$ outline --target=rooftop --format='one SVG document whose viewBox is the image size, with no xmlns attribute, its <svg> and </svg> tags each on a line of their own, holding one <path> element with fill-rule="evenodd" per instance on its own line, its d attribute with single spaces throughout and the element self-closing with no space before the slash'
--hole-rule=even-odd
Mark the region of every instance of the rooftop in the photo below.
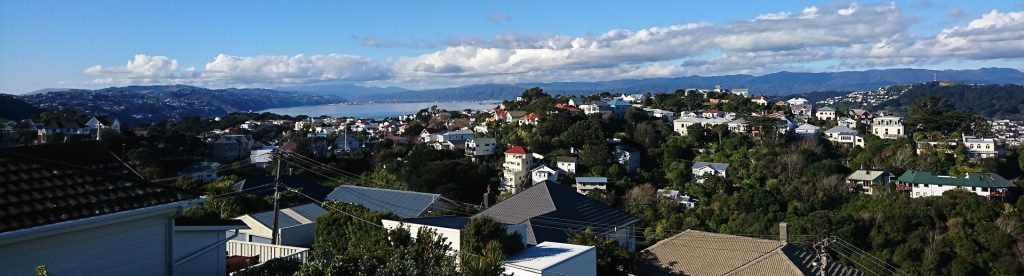
<svg viewBox="0 0 1024 276">
<path fill-rule="evenodd" d="M 538 271 L 542 271 L 548 268 L 583 254 L 589 251 L 596 251 L 595 247 L 589 246 L 550 242 L 544 242 L 535 246 L 529 247 L 507 258 L 506 263 L 513 264 L 518 267 L 534 269 Z"/>
<path fill-rule="evenodd" d="M 906 183 L 942 185 L 947 185 L 965 187 L 994 188 L 1016 188 L 1017 186 L 999 175 L 994 173 L 968 173 L 965 178 L 959 178 L 948 176 L 938 176 L 934 175 L 930 172 L 916 171 L 910 170 L 899 176 L 898 181 Z"/>
<path fill-rule="evenodd" d="M 699 162 L 695 162 L 692 168 L 695 169 L 706 167 L 708 167 L 717 171 L 722 171 L 727 170 L 729 164 L 725 163 L 705 162 L 701 162 L 697 161 Z"/>
<path fill-rule="evenodd" d="M 196 198 L 196 194 L 173 187 L 152 183 L 139 178 L 114 159 L 110 160 L 111 154 L 79 155 L 75 153 L 106 151 L 99 143 L 66 143 L 4 149 L 0 153 L 0 196 L 0 232 L 4 232 L 115 213 L 187 200 Z M 64 155 L 74 155 L 68 158 L 58 158 Z M 59 157 L 51 160 L 45 157 Z"/>
<path fill-rule="evenodd" d="M 506 154 L 525 154 L 528 152 L 521 146 L 515 146 L 509 149 L 504 152 Z"/>
<path fill-rule="evenodd" d="M 380 211 L 391 212 L 402 218 L 410 218 L 419 217 L 438 201 L 446 201 L 448 200 L 439 194 L 424 193 L 418 192 L 386 189 L 347 185 L 342 185 L 337 188 L 326 197 L 328 200 L 332 200 L 360 205 L 374 211 Z"/>
<path fill-rule="evenodd" d="M 641 268 L 641 275 L 673 275 L 678 274 L 697 275 L 815 275 L 820 269 L 815 263 L 817 256 L 814 252 L 780 241 L 713 233 L 691 230 L 686 231 L 659 242 L 644 250 L 651 253 L 654 263 Z M 863 273 L 856 269 L 831 262 L 825 270 L 825 275 L 862 275 Z"/>
<path fill-rule="evenodd" d="M 869 181 L 874 180 L 881 176 L 889 174 L 887 171 L 867 170 L 858 170 L 853 173 L 846 178 L 852 180 L 858 180 Z"/>
</svg>

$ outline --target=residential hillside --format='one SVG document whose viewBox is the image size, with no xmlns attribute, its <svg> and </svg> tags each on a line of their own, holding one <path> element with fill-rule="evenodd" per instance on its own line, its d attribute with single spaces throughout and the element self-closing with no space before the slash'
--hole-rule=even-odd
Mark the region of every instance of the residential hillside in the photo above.
<svg viewBox="0 0 1024 276">
<path fill-rule="evenodd" d="M 41 108 L 54 110 L 68 108 L 79 109 L 88 114 L 111 115 L 121 118 L 128 124 L 181 118 L 191 116 L 220 116 L 230 112 L 260 110 L 269 108 L 333 103 L 344 102 L 342 98 L 336 96 L 316 95 L 265 89 L 211 89 L 182 85 L 163 85 L 159 86 L 138 86 L 114 87 L 95 90 L 76 89 L 56 92 L 54 91 L 36 94 L 21 96 L 22 100 Z"/>
<path fill-rule="evenodd" d="M 18 98 L 17 96 L 5 94 L 0 94 L 0 119 L 17 120 L 25 119 L 40 113 L 42 110 Z"/>
<path fill-rule="evenodd" d="M 868 90 L 893 85 L 928 82 L 936 79 L 975 84 L 1017 84 L 1024 83 L 1024 74 L 1016 69 L 1000 68 L 983 68 L 974 70 L 948 70 L 896 69 L 816 73 L 780 72 L 763 75 L 687 76 L 670 78 L 633 79 L 595 82 L 569 82 L 502 84 L 481 84 L 447 88 L 364 94 L 350 98 L 354 101 L 367 102 L 403 102 L 426 101 L 514 99 L 520 92 L 531 87 L 541 87 L 552 94 L 573 95 L 586 95 L 602 92 L 625 93 L 666 92 L 689 88 L 710 88 L 720 85 L 730 88 L 748 88 L 752 95 L 782 96 L 820 91 L 843 91 Z"/>
<path fill-rule="evenodd" d="M 985 117 L 999 119 L 1020 119 L 1024 110 L 1024 86 L 1012 84 L 1000 85 L 995 84 L 989 85 L 976 85 L 942 82 L 931 82 L 923 84 L 910 86 L 907 90 L 897 97 L 881 103 L 877 106 L 893 108 L 898 110 L 907 108 L 916 100 L 922 97 L 929 96 L 943 98 L 953 105 L 954 109 L 957 111 L 980 115 Z"/>
</svg>

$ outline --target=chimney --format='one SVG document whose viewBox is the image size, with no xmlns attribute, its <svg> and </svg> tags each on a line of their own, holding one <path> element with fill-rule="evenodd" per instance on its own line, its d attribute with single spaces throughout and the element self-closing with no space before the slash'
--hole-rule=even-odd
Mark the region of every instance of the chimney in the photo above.
<svg viewBox="0 0 1024 276">
<path fill-rule="evenodd" d="M 483 204 L 482 204 L 485 209 L 488 208 L 490 204 L 491 186 L 490 184 L 487 184 L 487 189 L 483 197 Z"/>
<path fill-rule="evenodd" d="M 787 229 L 788 227 L 786 222 L 780 222 L 779 225 L 779 240 L 784 243 L 788 243 L 788 238 Z"/>
</svg>

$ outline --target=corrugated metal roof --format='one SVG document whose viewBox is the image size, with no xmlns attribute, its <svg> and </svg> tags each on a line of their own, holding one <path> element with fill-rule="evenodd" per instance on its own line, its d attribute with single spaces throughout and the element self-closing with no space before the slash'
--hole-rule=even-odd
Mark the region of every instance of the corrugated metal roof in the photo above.
<svg viewBox="0 0 1024 276">
<path fill-rule="evenodd" d="M 285 228 L 304 224 L 301 220 L 316 222 L 316 219 L 328 211 L 315 204 L 310 203 L 282 209 L 280 214 L 278 216 L 278 224 L 279 228 Z M 246 214 L 251 217 L 268 228 L 272 227 L 273 223 L 273 210 L 250 214 Z M 297 215 L 302 218 L 293 218 L 292 215 Z"/>
<path fill-rule="evenodd" d="M 999 175 L 994 173 L 968 173 L 965 178 L 958 178 L 947 176 L 938 176 L 934 175 L 930 172 L 916 171 L 910 170 L 899 176 L 898 181 L 908 183 L 942 185 L 947 185 L 965 187 L 996 188 L 1015 188 L 1018 187 Z"/>
<path fill-rule="evenodd" d="M 435 194 L 396 190 L 356 186 L 344 185 L 339 187 L 325 197 L 329 200 L 332 200 L 360 205 L 375 211 L 384 211 L 393 213 L 402 218 L 411 218 L 420 216 L 439 200 L 444 198 L 439 194 Z"/>
</svg>

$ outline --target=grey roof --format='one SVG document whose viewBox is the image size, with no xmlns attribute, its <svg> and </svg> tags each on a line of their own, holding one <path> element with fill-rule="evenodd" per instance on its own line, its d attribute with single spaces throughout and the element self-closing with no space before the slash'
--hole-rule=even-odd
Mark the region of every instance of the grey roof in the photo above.
<svg viewBox="0 0 1024 276">
<path fill-rule="evenodd" d="M 819 111 L 836 111 L 835 109 L 829 106 L 824 106 L 826 107 L 822 107 L 817 110 Z"/>
<path fill-rule="evenodd" d="M 693 166 L 692 165 L 692 169 L 696 169 L 704 167 L 709 167 L 717 171 L 724 171 L 728 169 L 729 164 L 725 163 L 705 162 L 695 162 Z"/>
<path fill-rule="evenodd" d="M 850 180 L 872 181 L 884 175 L 888 174 L 888 171 L 865 170 L 858 170 L 853 173 L 846 178 Z"/>
<path fill-rule="evenodd" d="M 453 131 L 450 131 L 443 134 L 450 135 L 454 135 L 469 134 L 473 134 L 475 133 L 471 130 L 457 130 Z"/>
<path fill-rule="evenodd" d="M 282 213 L 278 214 L 278 222 L 279 228 L 285 228 L 305 224 L 284 213 L 286 210 L 290 210 L 313 222 L 315 222 L 317 218 L 327 212 L 324 208 L 312 203 L 282 209 Z M 249 214 L 248 215 L 264 226 L 271 227 L 273 223 L 273 210 Z"/>
<path fill-rule="evenodd" d="M 529 188 L 513 196 L 474 216 L 486 216 L 506 224 L 523 224 L 527 226 L 527 237 L 529 244 L 537 244 L 545 241 L 566 242 L 568 237 L 567 231 L 582 231 L 589 226 L 597 233 L 607 233 L 613 231 L 616 226 L 626 226 L 634 224 L 639 219 L 629 214 L 580 194 L 575 191 L 549 181 L 545 181 Z M 565 223 L 572 220 L 571 224 Z"/>
<path fill-rule="evenodd" d="M 796 128 L 799 130 L 819 130 L 820 128 L 816 126 L 809 124 L 805 124 L 807 123 L 803 124 Z"/>
<path fill-rule="evenodd" d="M 831 133 L 850 134 L 857 134 L 857 131 L 856 131 L 845 126 L 837 126 L 832 128 L 824 132 L 827 133 Z"/>
<path fill-rule="evenodd" d="M 360 205 L 374 211 L 382 211 L 394 213 L 401 218 L 412 218 L 421 216 L 424 212 L 428 211 L 436 204 L 447 204 L 449 200 L 438 194 L 416 192 L 357 186 L 347 185 L 342 185 L 326 196 L 326 200 L 332 200 Z"/>
<path fill-rule="evenodd" d="M 575 180 L 578 183 L 607 183 L 608 181 L 607 177 L 576 177 Z"/>
<path fill-rule="evenodd" d="M 578 162 L 578 158 L 574 157 L 570 157 L 562 156 L 563 157 L 559 157 L 555 160 L 558 162 L 569 162 L 574 163 Z"/>
<path fill-rule="evenodd" d="M 508 115 L 515 119 L 517 119 L 526 115 L 528 113 L 525 111 L 510 111 L 509 110 Z"/>
</svg>

